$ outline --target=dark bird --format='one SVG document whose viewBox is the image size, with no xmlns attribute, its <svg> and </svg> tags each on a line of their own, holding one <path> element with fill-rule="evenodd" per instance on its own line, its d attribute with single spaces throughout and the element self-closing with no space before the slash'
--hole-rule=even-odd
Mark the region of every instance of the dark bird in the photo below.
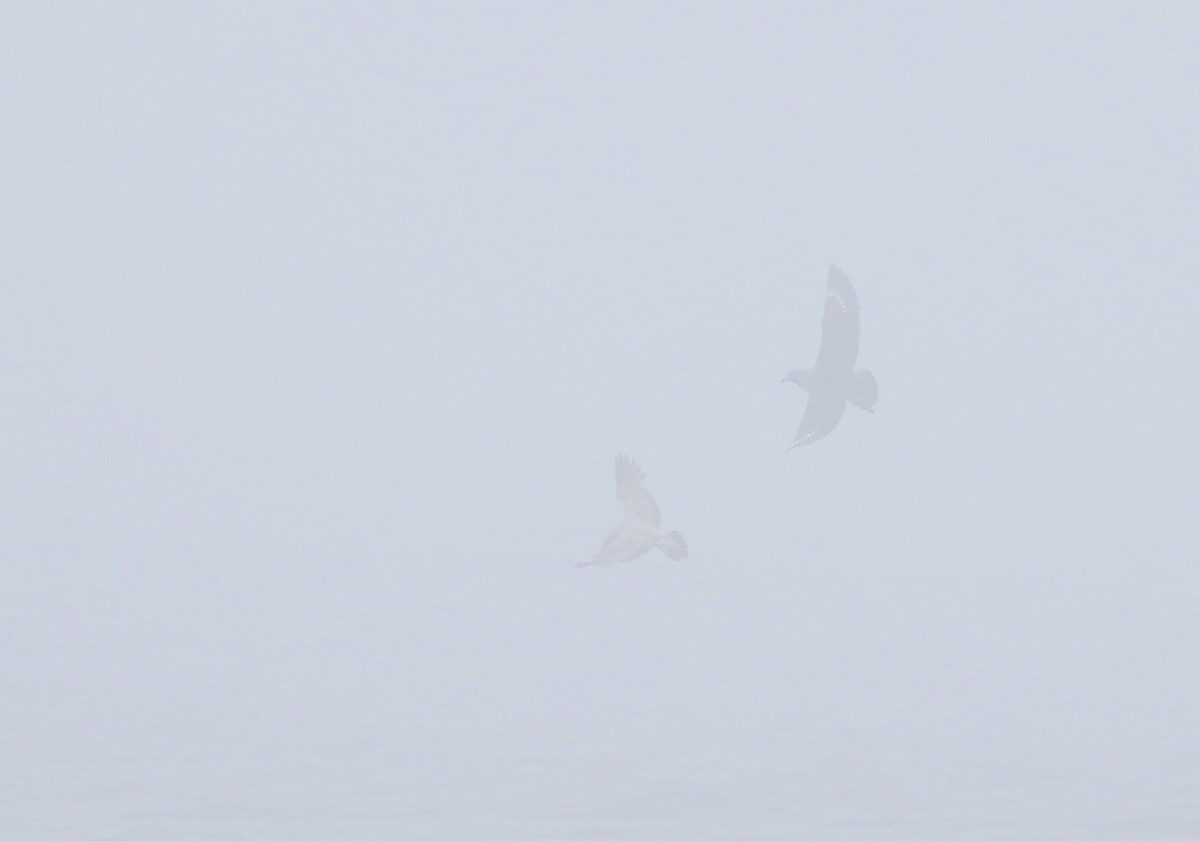
<svg viewBox="0 0 1200 841">
<path fill-rule="evenodd" d="M 616 563 L 633 561 L 656 547 L 673 560 L 681 560 L 687 557 L 687 544 L 678 530 L 665 533 L 660 530 L 661 515 L 655 501 L 644 485 L 644 473 L 628 456 L 618 455 L 615 460 L 615 473 L 617 497 L 624 509 L 624 520 L 609 533 L 600 552 L 589 561 L 579 562 L 577 566 L 597 565 L 608 566 Z"/>
<path fill-rule="evenodd" d="M 837 267 L 830 265 L 822 323 L 822 338 L 815 365 L 811 368 L 790 370 L 781 382 L 794 382 L 808 393 L 808 403 L 792 447 L 810 444 L 832 432 L 838 426 L 848 402 L 871 413 L 878 399 L 878 389 L 873 375 L 866 369 L 855 369 L 859 343 L 859 303 L 854 289 L 847 277 Z"/>
</svg>

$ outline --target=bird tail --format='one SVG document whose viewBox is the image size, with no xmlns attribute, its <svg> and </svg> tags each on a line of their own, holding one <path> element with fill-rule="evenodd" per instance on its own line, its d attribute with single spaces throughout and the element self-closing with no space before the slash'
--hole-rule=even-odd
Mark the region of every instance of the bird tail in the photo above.
<svg viewBox="0 0 1200 841">
<path fill-rule="evenodd" d="M 878 401 L 878 389 L 875 379 L 869 370 L 862 369 L 855 372 L 853 385 L 848 399 L 851 404 L 870 412 Z"/>
<path fill-rule="evenodd" d="M 678 561 L 686 558 L 688 554 L 688 548 L 685 540 L 679 531 L 672 531 L 663 536 L 662 542 L 660 542 L 659 547 L 670 559 Z"/>
</svg>

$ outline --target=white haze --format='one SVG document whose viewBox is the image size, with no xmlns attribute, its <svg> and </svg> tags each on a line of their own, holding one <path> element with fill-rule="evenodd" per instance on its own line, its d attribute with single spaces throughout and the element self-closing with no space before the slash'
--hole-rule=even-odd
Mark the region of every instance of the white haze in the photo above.
<svg viewBox="0 0 1200 841">
<path fill-rule="evenodd" d="M 0 834 L 11 839 L 730 839 L 1150 839 L 1200 837 L 1200 527 L 1197 522 L 1200 314 L 1200 11 L 1188 3 L 13 3 L 0 13 L 3 179 L 0 462 Z M 882 396 L 874 416 L 852 409 L 828 439 L 787 453 L 805 397 L 781 375 L 814 359 L 828 264 L 847 271 L 863 305 L 860 364 L 875 372 Z M 620 516 L 611 479 L 614 453 L 630 453 L 692 557 L 579 570 Z"/>
</svg>

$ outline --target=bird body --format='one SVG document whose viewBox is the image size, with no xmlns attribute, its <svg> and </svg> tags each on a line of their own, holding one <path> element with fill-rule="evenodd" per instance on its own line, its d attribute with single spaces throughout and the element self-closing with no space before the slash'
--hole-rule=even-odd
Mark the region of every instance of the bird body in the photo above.
<svg viewBox="0 0 1200 841">
<path fill-rule="evenodd" d="M 839 424 L 848 403 L 872 413 L 878 398 L 878 389 L 873 375 L 867 369 L 856 369 L 859 339 L 859 306 L 856 294 L 847 277 L 833 265 L 829 271 L 826 300 L 822 323 L 822 339 L 816 363 L 812 368 L 791 370 L 782 382 L 793 382 L 808 393 L 808 402 L 804 416 L 796 433 L 793 447 L 810 444 L 829 434 Z"/>
<path fill-rule="evenodd" d="M 834 400 L 845 401 L 873 413 L 873 407 L 877 399 L 877 387 L 872 374 L 866 368 L 855 371 L 824 371 L 816 369 L 797 369 L 788 372 L 784 381 L 795 383 L 810 394 L 814 394 Z"/>
<path fill-rule="evenodd" d="M 607 535 L 600 552 L 589 561 L 580 562 L 577 566 L 599 565 L 604 566 L 636 560 L 656 548 L 675 561 L 687 558 L 687 544 L 678 531 L 664 532 L 660 529 L 661 517 L 657 504 L 644 486 L 644 473 L 628 456 L 618 455 L 615 461 L 615 471 L 617 498 L 624 508 L 624 520 Z"/>
</svg>

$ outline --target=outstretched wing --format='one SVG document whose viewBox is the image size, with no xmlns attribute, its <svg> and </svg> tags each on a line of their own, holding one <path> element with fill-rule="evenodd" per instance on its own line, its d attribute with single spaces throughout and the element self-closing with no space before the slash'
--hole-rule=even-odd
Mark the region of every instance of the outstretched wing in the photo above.
<svg viewBox="0 0 1200 841">
<path fill-rule="evenodd" d="M 656 527 L 660 525 L 661 519 L 659 510 L 653 498 L 644 486 L 644 475 L 640 468 L 626 455 L 617 455 L 615 462 L 615 471 L 617 498 L 624 508 L 625 520 L 652 525 Z"/>
<path fill-rule="evenodd" d="M 818 391 L 810 394 L 805 413 L 795 436 L 793 447 L 810 444 L 824 437 L 836 428 L 846 408 L 846 400 L 831 397 Z"/>
<path fill-rule="evenodd" d="M 822 339 L 815 367 L 824 371 L 850 371 L 857 360 L 859 340 L 859 303 L 854 289 L 847 277 L 835 266 L 830 265 L 822 324 Z"/>
<path fill-rule="evenodd" d="M 581 562 L 576 566 L 586 566 L 590 565 L 609 566 L 613 564 L 630 562 L 644 555 L 654 547 L 654 542 L 647 539 L 640 529 L 621 524 L 614 528 L 605 540 L 601 551 L 589 561 Z"/>
</svg>

